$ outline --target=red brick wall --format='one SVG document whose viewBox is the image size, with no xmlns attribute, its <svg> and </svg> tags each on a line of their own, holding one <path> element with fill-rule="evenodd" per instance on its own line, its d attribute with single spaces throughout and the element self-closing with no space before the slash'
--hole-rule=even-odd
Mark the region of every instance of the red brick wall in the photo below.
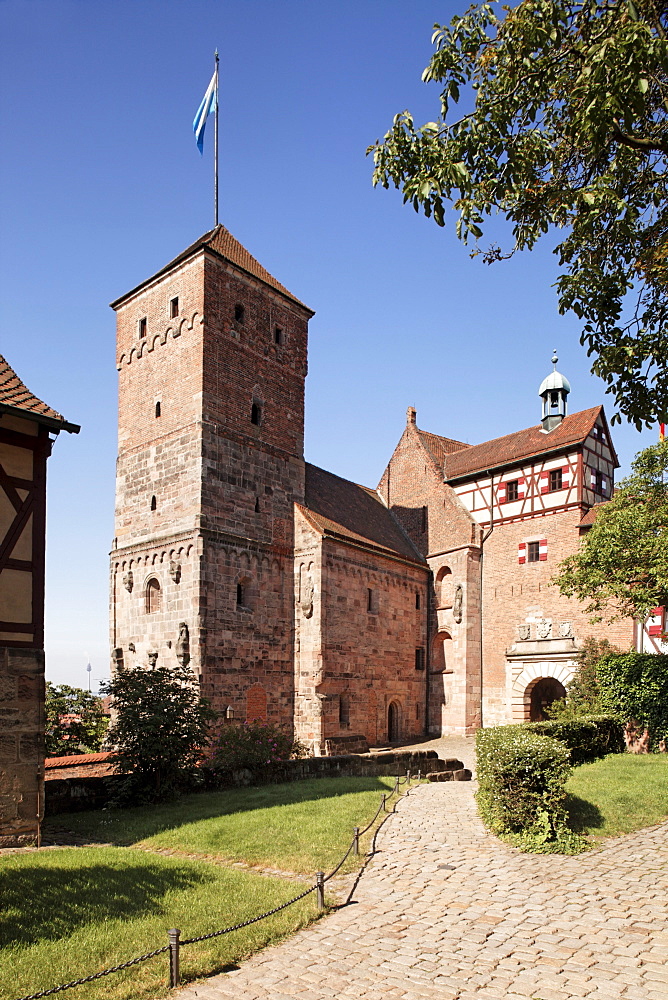
<svg viewBox="0 0 668 1000">
<path fill-rule="evenodd" d="M 628 619 L 609 625 L 593 624 L 589 622 L 583 606 L 577 601 L 563 597 L 550 581 L 562 559 L 578 549 L 580 514 L 579 508 L 520 522 L 498 525 L 484 544 L 483 595 L 483 660 L 485 701 L 483 708 L 484 725 L 508 722 L 511 718 L 512 690 L 506 662 L 506 650 L 515 644 L 520 654 L 523 648 L 518 631 L 519 624 L 531 625 L 531 642 L 536 638 L 536 625 L 542 618 L 552 622 L 552 636 L 557 638 L 559 624 L 571 622 L 576 646 L 587 636 L 605 637 L 624 650 L 631 647 L 633 640 L 633 623 Z M 547 539 L 547 560 L 521 564 L 518 560 L 518 544 L 529 539 Z"/>
</svg>

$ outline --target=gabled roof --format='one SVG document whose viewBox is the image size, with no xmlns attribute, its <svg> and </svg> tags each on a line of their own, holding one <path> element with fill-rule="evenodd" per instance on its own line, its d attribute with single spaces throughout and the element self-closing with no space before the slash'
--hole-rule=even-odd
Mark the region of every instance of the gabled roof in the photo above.
<svg viewBox="0 0 668 1000">
<path fill-rule="evenodd" d="M 0 355 L 0 411 L 14 413 L 18 416 L 28 417 L 55 430 L 65 430 L 71 433 L 79 433 L 80 426 L 67 422 L 64 417 L 37 397 L 28 389 L 3 356 Z"/>
<path fill-rule="evenodd" d="M 468 444 L 427 432 L 416 428 L 418 434 L 422 443 L 432 456 L 434 460 L 441 470 L 444 468 L 446 456 L 470 447 Z"/>
<path fill-rule="evenodd" d="M 445 477 L 448 482 L 504 466 L 514 465 L 537 456 L 563 451 L 584 442 L 600 416 L 605 420 L 601 405 L 565 417 L 563 421 L 549 433 L 545 433 L 541 424 L 458 451 L 446 457 L 445 466 Z"/>
<path fill-rule="evenodd" d="M 129 297 L 133 295 L 157 278 L 165 274 L 203 249 L 214 253 L 231 263 L 248 274 L 260 280 L 306 310 L 311 315 L 315 314 L 298 299 L 263 267 L 225 227 L 220 224 L 198 239 L 156 273 L 122 296 L 112 302 L 111 307 L 116 308 Z"/>
<path fill-rule="evenodd" d="M 424 560 L 396 520 L 375 491 L 346 480 L 306 462 L 305 505 L 300 508 L 313 527 L 322 533 L 378 550 L 386 555 L 397 556 L 415 563 L 424 564 Z"/>
</svg>

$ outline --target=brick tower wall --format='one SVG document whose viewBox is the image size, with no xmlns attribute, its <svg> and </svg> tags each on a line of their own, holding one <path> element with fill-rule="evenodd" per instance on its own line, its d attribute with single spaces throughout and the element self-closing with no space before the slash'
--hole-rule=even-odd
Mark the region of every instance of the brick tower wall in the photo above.
<svg viewBox="0 0 668 1000">
<path fill-rule="evenodd" d="M 237 719 L 265 718 L 292 729 L 294 712 L 293 559 L 294 535 L 294 502 L 304 500 L 303 433 L 308 311 L 221 259 L 206 258 L 203 393 L 203 462 L 201 528 L 204 541 L 202 568 L 202 622 L 206 637 L 202 690 L 218 710 L 231 706 Z"/>
<path fill-rule="evenodd" d="M 111 651 L 121 649 L 124 665 L 147 665 L 149 652 L 158 652 L 160 665 L 175 665 L 180 622 L 185 622 L 189 631 L 191 666 L 196 674 L 201 672 L 199 614 L 200 588 L 198 525 L 200 517 L 202 462 L 201 425 L 201 392 L 203 345 L 203 262 L 201 256 L 180 266 L 123 301 L 117 309 L 117 352 L 119 376 L 119 447 L 117 470 L 115 537 L 111 555 L 110 608 Z M 150 607 L 148 588 L 153 580 L 160 584 L 158 607 Z M 171 301 L 178 298 L 178 316 L 171 317 Z"/>
</svg>

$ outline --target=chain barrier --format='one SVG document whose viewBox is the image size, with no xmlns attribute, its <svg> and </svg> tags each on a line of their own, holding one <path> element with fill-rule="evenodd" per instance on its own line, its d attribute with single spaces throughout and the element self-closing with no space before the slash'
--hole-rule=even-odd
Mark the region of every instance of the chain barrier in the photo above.
<svg viewBox="0 0 668 1000">
<path fill-rule="evenodd" d="M 38 1000 L 43 997 L 49 996 L 54 994 L 104 977 L 115 972 L 122 970 L 141 963 L 160 954 L 170 950 L 170 945 L 167 945 L 136 958 L 80 979 L 20 998 L 17 1000 Z"/>
<path fill-rule="evenodd" d="M 222 936 L 261 921 L 285 909 L 317 891 L 318 905 L 319 910 L 324 910 L 324 884 L 334 877 L 342 867 L 352 852 L 359 854 L 359 839 L 371 829 L 382 812 L 388 812 L 387 804 L 396 795 L 399 800 L 407 795 L 410 788 L 399 794 L 399 785 L 412 783 L 412 777 L 409 770 L 404 778 L 396 777 L 394 788 L 388 793 L 383 793 L 379 807 L 369 824 L 363 830 L 355 826 L 352 842 L 335 868 L 326 876 L 321 872 L 317 873 L 316 882 L 306 890 L 288 901 L 262 914 L 239 923 L 217 931 L 191 938 L 180 940 L 180 931 L 176 929 L 169 930 L 169 944 L 138 957 L 85 977 L 55 987 L 18 998 L 15 1000 L 37 1000 L 96 980 L 146 961 L 160 954 L 170 951 L 170 985 L 173 989 L 180 984 L 179 956 L 181 947 Z M 389 812 L 375 832 L 372 841 L 370 854 L 375 853 L 376 837 L 381 827 L 389 816 Z M 417 780 L 421 781 L 421 775 L 418 771 Z"/>
</svg>

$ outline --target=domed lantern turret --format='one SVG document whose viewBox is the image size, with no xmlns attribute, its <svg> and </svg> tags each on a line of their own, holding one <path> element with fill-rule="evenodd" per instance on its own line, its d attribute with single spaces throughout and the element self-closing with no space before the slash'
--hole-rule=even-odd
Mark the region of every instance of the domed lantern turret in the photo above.
<svg viewBox="0 0 668 1000">
<path fill-rule="evenodd" d="M 539 394 L 543 399 L 542 416 L 542 424 L 545 432 L 550 432 L 562 422 L 567 413 L 567 397 L 571 390 L 569 382 L 556 368 L 558 358 L 555 351 L 552 358 L 553 370 L 542 382 L 539 389 Z"/>
</svg>

